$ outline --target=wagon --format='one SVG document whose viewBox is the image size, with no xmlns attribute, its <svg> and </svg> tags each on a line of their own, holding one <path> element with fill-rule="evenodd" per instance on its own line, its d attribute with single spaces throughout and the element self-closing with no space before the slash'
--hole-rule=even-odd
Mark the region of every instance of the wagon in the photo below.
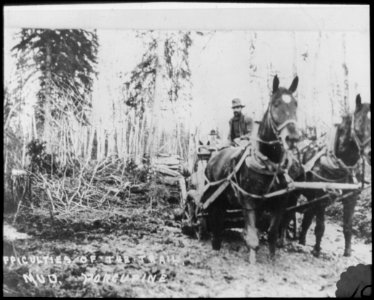
<svg viewBox="0 0 374 300">
<path fill-rule="evenodd" d="M 189 228 L 191 228 L 194 235 L 200 240 L 207 238 L 210 230 L 208 222 L 208 217 L 207 206 L 205 207 L 200 201 L 202 195 L 209 184 L 210 184 L 205 176 L 205 170 L 208 160 L 218 151 L 217 148 L 203 146 L 198 149 L 196 156 L 196 161 L 194 165 L 193 171 L 188 182 L 188 188 L 187 197 L 184 203 L 184 209 Z M 241 228 L 244 226 L 244 222 L 242 214 L 242 209 L 238 207 L 237 209 L 226 210 L 225 217 L 225 228 Z M 222 185 L 217 184 L 218 187 L 214 198 L 217 198 L 222 191 L 227 187 L 228 182 L 221 184 Z M 211 203 L 209 199 L 209 203 Z"/>
<path fill-rule="evenodd" d="M 187 219 L 187 225 L 191 230 L 193 235 L 200 240 L 206 239 L 210 230 L 209 226 L 207 209 L 228 186 L 233 183 L 230 177 L 239 169 L 241 162 L 238 163 L 230 175 L 224 180 L 214 183 L 209 182 L 205 176 L 205 168 L 210 157 L 216 153 L 217 149 L 205 147 L 200 147 L 197 153 L 197 160 L 188 184 L 187 196 L 184 202 L 184 212 Z M 286 208 L 286 212 L 290 213 L 302 211 L 315 204 L 329 199 L 335 201 L 343 201 L 356 193 L 361 193 L 362 190 L 370 187 L 370 185 L 366 186 L 360 183 L 342 183 L 320 182 L 294 182 L 289 178 L 288 186 L 283 189 L 263 195 L 252 195 L 271 201 L 271 198 L 285 194 L 297 189 L 321 189 L 327 192 L 325 195 L 302 204 Z M 226 210 L 225 217 L 225 228 L 243 228 L 244 223 L 241 206 L 236 209 Z M 297 225 L 295 214 L 287 228 L 287 235 L 292 239 L 297 239 Z M 216 191 L 203 203 L 200 202 L 201 197 L 208 185 L 218 185 Z M 341 190 L 348 190 L 351 191 L 342 195 Z M 331 200 L 328 204 L 332 204 Z"/>
</svg>

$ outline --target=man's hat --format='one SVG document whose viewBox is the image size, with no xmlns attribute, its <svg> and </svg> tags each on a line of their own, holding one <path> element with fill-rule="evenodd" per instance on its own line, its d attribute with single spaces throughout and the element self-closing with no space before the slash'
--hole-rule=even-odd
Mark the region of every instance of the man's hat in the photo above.
<svg viewBox="0 0 374 300">
<path fill-rule="evenodd" d="M 236 98 L 232 100 L 232 108 L 239 107 L 243 107 L 245 106 L 241 104 L 241 100 L 238 98 Z"/>
<path fill-rule="evenodd" d="M 209 135 L 216 135 L 217 134 L 215 130 L 214 129 L 212 130 L 211 131 Z"/>
</svg>

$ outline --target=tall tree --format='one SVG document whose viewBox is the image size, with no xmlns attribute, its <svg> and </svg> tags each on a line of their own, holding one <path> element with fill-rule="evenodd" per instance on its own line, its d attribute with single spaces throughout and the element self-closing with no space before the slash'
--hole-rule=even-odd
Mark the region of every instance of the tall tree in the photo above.
<svg viewBox="0 0 374 300">
<path fill-rule="evenodd" d="M 60 30 L 42 29 L 22 29 L 19 33 L 20 42 L 13 47 L 11 52 L 19 58 L 28 59 L 29 74 L 24 83 L 33 78 L 39 79 L 39 89 L 38 96 L 39 102 L 37 114 L 37 118 L 42 129 L 44 129 L 45 117 L 48 117 L 50 111 L 51 118 L 59 112 L 53 108 L 52 102 L 63 95 L 65 99 L 70 99 L 72 103 L 63 103 L 63 105 L 73 104 L 74 113 L 79 121 L 85 125 L 88 121 L 84 108 L 91 105 L 90 99 L 93 81 L 93 75 L 96 75 L 95 66 L 97 62 L 97 53 L 98 43 L 96 31 L 91 32 L 79 29 L 64 29 Z"/>
<path fill-rule="evenodd" d="M 145 40 L 145 51 L 141 61 L 128 75 L 123 85 L 124 97 L 125 102 L 131 109 L 135 110 L 138 120 L 134 120 L 144 129 L 144 113 L 149 112 L 147 134 L 143 134 L 145 149 L 143 150 L 152 156 L 155 149 L 160 143 L 160 139 L 164 134 L 159 135 L 158 117 L 160 113 L 168 108 L 171 109 L 172 117 L 177 115 L 176 105 L 178 105 L 178 110 L 183 106 L 188 105 L 189 93 L 185 91 L 191 83 L 190 79 L 191 73 L 189 65 L 189 49 L 192 43 L 191 32 L 164 32 L 156 34 L 152 31 L 139 33 L 139 36 Z M 176 123 L 175 134 L 175 140 L 178 144 L 176 147 L 180 153 L 184 153 L 183 147 L 180 143 L 183 129 L 181 125 Z M 179 120 L 178 116 L 174 119 Z"/>
</svg>

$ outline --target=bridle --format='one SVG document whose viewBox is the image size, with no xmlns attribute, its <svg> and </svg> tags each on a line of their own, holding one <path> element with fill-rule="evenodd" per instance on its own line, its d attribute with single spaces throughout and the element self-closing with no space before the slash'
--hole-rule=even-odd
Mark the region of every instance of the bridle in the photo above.
<svg viewBox="0 0 374 300">
<path fill-rule="evenodd" d="M 369 136 L 366 140 L 362 141 L 359 138 L 355 129 L 355 120 L 354 116 L 355 114 L 353 112 L 351 127 L 351 135 L 357 146 L 359 150 L 359 152 L 361 156 L 365 156 L 364 151 L 364 150 L 370 141 L 371 143 L 371 136 Z"/>
<path fill-rule="evenodd" d="M 368 158 L 364 151 L 364 150 L 368 144 L 371 140 L 371 136 L 370 136 L 365 140 L 362 142 L 358 136 L 356 131 L 355 128 L 355 117 L 354 119 L 355 114 L 353 113 L 352 119 L 351 130 L 351 135 L 357 146 L 359 150 L 359 153 L 362 158 L 362 188 L 364 188 L 365 180 L 365 164 L 364 157 L 369 160 L 371 158 Z"/>
<path fill-rule="evenodd" d="M 266 120 L 270 125 L 274 134 L 276 137 L 276 139 L 269 141 L 265 141 L 257 137 L 257 141 L 261 143 L 268 144 L 268 145 L 279 144 L 283 147 L 283 144 L 281 140 L 280 134 L 281 130 L 285 128 L 286 126 L 290 124 L 294 124 L 296 127 L 297 122 L 296 119 L 291 119 L 287 120 L 281 124 L 277 125 L 271 112 L 272 105 L 270 103 L 268 108 Z"/>
<path fill-rule="evenodd" d="M 283 172 L 282 167 L 284 164 L 288 155 L 288 151 L 285 150 L 283 143 L 280 136 L 280 132 L 289 124 L 293 124 L 296 126 L 297 124 L 296 119 L 289 119 L 279 125 L 275 122 L 274 118 L 271 111 L 272 107 L 272 104 L 270 103 L 267 110 L 266 115 L 266 119 L 263 121 L 269 124 L 276 138 L 276 139 L 268 141 L 265 141 L 258 137 L 255 139 L 260 143 L 261 143 L 269 145 L 279 144 L 283 152 L 281 160 L 279 163 L 272 163 L 275 169 L 276 170 L 272 172 L 274 175 L 274 179 L 276 179 L 277 175 L 279 172 Z M 271 160 L 269 158 L 268 163 L 271 163 Z M 290 164 L 287 164 L 286 168 L 288 168 Z M 271 184 L 270 188 L 273 185 Z"/>
</svg>

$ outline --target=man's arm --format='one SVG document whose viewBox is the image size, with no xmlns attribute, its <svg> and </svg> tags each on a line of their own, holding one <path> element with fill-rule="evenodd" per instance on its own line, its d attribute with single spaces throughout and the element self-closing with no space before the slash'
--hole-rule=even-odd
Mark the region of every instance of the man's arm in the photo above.
<svg viewBox="0 0 374 300">
<path fill-rule="evenodd" d="M 251 136 L 253 127 L 253 121 L 251 117 L 245 116 L 244 119 L 244 124 L 245 126 L 244 133 L 241 137 L 241 139 L 247 139 L 249 140 Z"/>
<path fill-rule="evenodd" d="M 227 139 L 229 143 L 232 143 L 232 135 L 231 137 L 232 129 L 232 121 L 230 118 L 229 123 L 229 130 Z"/>
</svg>

